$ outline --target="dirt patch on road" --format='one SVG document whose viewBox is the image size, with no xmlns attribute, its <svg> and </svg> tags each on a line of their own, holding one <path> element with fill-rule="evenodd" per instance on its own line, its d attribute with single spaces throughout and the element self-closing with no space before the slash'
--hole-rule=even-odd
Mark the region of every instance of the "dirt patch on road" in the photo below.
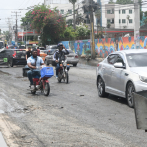
<svg viewBox="0 0 147 147">
<path fill-rule="evenodd" d="M 0 70 L 0 74 L 11 75 L 7 72 L 4 72 Z"/>
</svg>

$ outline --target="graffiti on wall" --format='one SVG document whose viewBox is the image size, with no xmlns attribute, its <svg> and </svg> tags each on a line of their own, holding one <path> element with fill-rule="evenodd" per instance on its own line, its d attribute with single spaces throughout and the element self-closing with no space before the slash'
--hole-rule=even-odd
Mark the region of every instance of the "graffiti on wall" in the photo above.
<svg viewBox="0 0 147 147">
<path fill-rule="evenodd" d="M 118 39 L 114 38 L 109 38 L 95 39 L 95 48 L 96 54 L 97 54 L 102 57 L 105 57 L 111 53 L 115 51 L 119 51 L 124 50 L 133 49 L 135 48 L 134 41 L 134 37 L 119 37 Z M 91 50 L 90 44 L 90 40 L 77 40 L 75 41 L 64 41 L 62 42 L 66 48 L 73 50 L 73 51 L 79 55 L 86 54 L 87 49 L 88 50 Z M 147 49 L 147 36 L 140 36 L 140 49 Z"/>
</svg>

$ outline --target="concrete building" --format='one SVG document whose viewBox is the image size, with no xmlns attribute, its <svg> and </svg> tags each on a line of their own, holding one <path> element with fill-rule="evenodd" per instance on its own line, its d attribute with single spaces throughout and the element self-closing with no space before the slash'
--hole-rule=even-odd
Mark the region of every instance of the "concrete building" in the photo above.
<svg viewBox="0 0 147 147">
<path fill-rule="evenodd" d="M 111 4 L 104 4 L 104 1 L 102 0 L 101 5 L 102 3 L 102 25 L 103 27 L 107 27 L 108 22 L 109 23 L 111 24 L 110 28 L 121 29 L 134 29 L 134 5 L 132 4 L 127 5 Z"/>
<path fill-rule="evenodd" d="M 51 9 L 56 8 L 59 13 L 63 15 L 65 18 L 66 16 L 66 20 L 69 24 L 73 24 L 73 6 L 70 2 L 69 4 L 69 0 L 63 0 L 65 1 L 61 0 L 46 0 L 45 3 L 45 4 L 50 6 Z M 76 4 L 75 5 L 75 9 L 77 9 L 77 11 L 76 12 L 82 16 L 84 17 L 84 10 L 82 9 L 83 5 L 82 1 L 84 0 L 77 0 Z M 91 25 L 90 24 L 90 19 L 88 19 L 84 21 L 83 19 L 84 23 Z M 96 19 L 94 16 L 94 20 L 96 26 Z M 96 2 L 97 2 L 97 0 L 93 0 Z"/>
</svg>

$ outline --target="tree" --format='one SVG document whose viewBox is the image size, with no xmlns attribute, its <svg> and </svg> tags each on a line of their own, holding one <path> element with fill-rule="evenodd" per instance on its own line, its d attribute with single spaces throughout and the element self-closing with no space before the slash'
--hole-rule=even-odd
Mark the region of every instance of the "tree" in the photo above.
<svg viewBox="0 0 147 147">
<path fill-rule="evenodd" d="M 127 15 L 126 19 L 128 20 L 127 22 L 127 26 L 130 18 L 130 15 Z"/>
<path fill-rule="evenodd" d="M 75 3 L 78 1 L 76 0 L 69 0 L 69 2 L 73 4 L 73 14 L 74 12 L 73 17 L 73 21 L 74 21 L 73 25 L 74 31 L 76 29 L 75 22 Z"/>
<path fill-rule="evenodd" d="M 97 20 L 97 38 L 98 36 L 98 27 L 101 25 L 99 24 L 98 23 L 101 18 L 101 10 L 99 9 L 97 9 L 95 13 L 95 16 Z"/>
<path fill-rule="evenodd" d="M 108 4 L 114 4 L 116 3 L 112 0 L 109 0 Z"/>
<path fill-rule="evenodd" d="M 117 4 L 121 4 L 125 5 L 126 4 L 133 4 L 134 3 L 133 0 L 117 0 L 116 3 Z"/>
<path fill-rule="evenodd" d="M 33 10 L 29 10 L 21 20 L 23 26 L 29 25 L 31 28 L 32 29 L 38 32 L 38 34 L 40 34 L 42 42 L 44 45 L 49 43 L 48 40 L 51 39 L 51 43 L 55 43 L 59 40 L 60 36 L 61 33 L 62 35 L 66 27 L 66 23 L 64 18 L 56 11 L 56 7 L 54 10 L 49 9 L 47 6 L 43 5 L 36 5 Z"/>
<path fill-rule="evenodd" d="M 111 27 L 111 23 L 109 21 L 107 24 L 107 28 L 110 28 Z"/>
</svg>

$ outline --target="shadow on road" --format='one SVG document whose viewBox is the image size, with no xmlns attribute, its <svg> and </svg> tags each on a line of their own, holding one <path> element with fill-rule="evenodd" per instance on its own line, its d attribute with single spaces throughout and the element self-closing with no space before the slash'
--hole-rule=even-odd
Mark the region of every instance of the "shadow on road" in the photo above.
<svg viewBox="0 0 147 147">
<path fill-rule="evenodd" d="M 119 97 L 111 94 L 109 94 L 109 96 L 107 98 L 114 101 L 122 104 L 127 105 L 127 100 L 124 98 Z"/>
</svg>

